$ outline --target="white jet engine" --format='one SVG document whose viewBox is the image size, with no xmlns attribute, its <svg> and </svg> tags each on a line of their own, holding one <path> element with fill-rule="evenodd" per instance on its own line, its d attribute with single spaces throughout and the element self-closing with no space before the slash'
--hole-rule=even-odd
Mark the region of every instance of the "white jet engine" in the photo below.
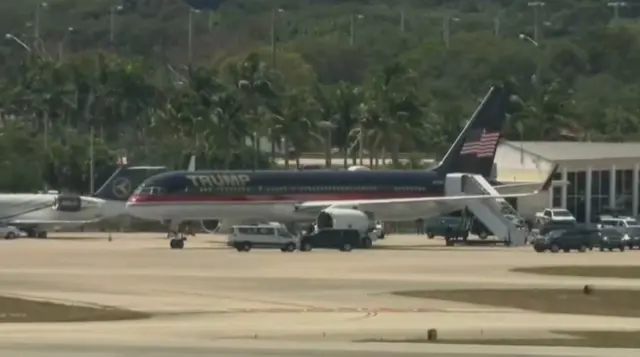
<svg viewBox="0 0 640 357">
<path fill-rule="evenodd" d="M 362 232 L 366 232 L 371 227 L 372 219 L 364 212 L 357 209 L 349 208 L 328 208 L 321 211 L 317 217 L 316 224 L 318 230 L 327 229 L 356 229 Z"/>
<path fill-rule="evenodd" d="M 80 196 L 74 195 L 57 195 L 52 206 L 53 210 L 64 212 L 78 212 L 82 210 L 82 200 Z"/>
</svg>

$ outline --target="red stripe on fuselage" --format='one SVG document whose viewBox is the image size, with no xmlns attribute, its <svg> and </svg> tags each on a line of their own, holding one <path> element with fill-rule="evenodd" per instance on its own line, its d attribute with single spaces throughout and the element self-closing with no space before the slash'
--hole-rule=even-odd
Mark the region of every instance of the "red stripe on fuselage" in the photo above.
<svg viewBox="0 0 640 357">
<path fill-rule="evenodd" d="M 296 202 L 317 201 L 325 201 L 356 200 L 406 198 L 429 197 L 434 196 L 423 193 L 411 192 L 390 192 L 386 193 L 351 193 L 329 194 L 324 193 L 312 194 L 266 195 L 200 195 L 196 194 L 192 195 L 134 195 L 130 197 L 129 203 L 166 203 L 213 202 L 222 203 L 245 202 L 281 202 L 292 201 Z"/>
</svg>

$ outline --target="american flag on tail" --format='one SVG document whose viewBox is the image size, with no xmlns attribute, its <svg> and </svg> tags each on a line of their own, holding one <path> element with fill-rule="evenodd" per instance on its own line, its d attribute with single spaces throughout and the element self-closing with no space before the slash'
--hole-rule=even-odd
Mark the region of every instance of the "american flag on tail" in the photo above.
<svg viewBox="0 0 640 357">
<path fill-rule="evenodd" d="M 471 133 L 465 142 L 460 153 L 462 155 L 474 155 L 479 158 L 490 157 L 494 154 L 497 145 L 500 138 L 501 132 L 487 132 L 483 129 Z"/>
</svg>

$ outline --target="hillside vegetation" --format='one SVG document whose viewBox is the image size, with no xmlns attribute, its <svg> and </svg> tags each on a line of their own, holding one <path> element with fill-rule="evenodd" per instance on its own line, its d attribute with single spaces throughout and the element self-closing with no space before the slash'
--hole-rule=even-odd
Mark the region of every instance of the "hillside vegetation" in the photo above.
<svg viewBox="0 0 640 357">
<path fill-rule="evenodd" d="M 0 118 L 1 191 L 32 190 L 45 186 L 86 193 L 89 186 L 89 147 L 93 137 L 98 177 L 110 174 L 117 157 L 127 156 L 130 162 L 182 166 L 186 153 L 199 153 L 201 166 L 224 169 L 269 167 L 276 156 L 293 163 L 300 152 L 315 151 L 341 151 L 354 158 L 361 144 L 373 159 L 368 164 L 376 166 L 378 157 L 390 157 L 397 168 L 401 151 L 430 157 L 442 155 L 492 83 L 507 83 L 514 92 L 506 136 L 518 140 L 636 140 L 640 135 L 639 103 L 640 61 L 640 5 L 614 9 L 601 0 L 553 0 L 536 10 L 525 1 L 489 0 L 353 0 L 122 0 L 50 0 L 44 7 L 34 0 L 0 1 L 0 30 L 8 34 L 0 46 Z"/>
</svg>

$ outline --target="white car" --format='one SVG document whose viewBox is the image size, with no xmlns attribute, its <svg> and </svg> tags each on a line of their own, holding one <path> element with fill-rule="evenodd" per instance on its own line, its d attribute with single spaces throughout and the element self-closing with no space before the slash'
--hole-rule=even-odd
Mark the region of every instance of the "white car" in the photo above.
<svg viewBox="0 0 640 357">
<path fill-rule="evenodd" d="M 627 217 L 621 216 L 617 217 L 609 216 L 599 216 L 599 224 L 604 227 L 610 227 L 627 228 L 631 226 L 636 226 L 640 225 L 640 223 L 635 218 L 631 217 Z"/>
<path fill-rule="evenodd" d="M 9 225 L 5 223 L 0 223 L 0 237 L 6 239 L 12 239 L 17 238 L 23 235 L 21 231 L 16 227 Z"/>
<path fill-rule="evenodd" d="M 575 218 L 568 210 L 559 208 L 548 208 L 542 212 L 536 213 L 536 221 L 539 225 L 543 225 L 549 222 L 576 222 Z"/>
<path fill-rule="evenodd" d="M 232 226 L 232 232 L 228 237 L 227 245 L 235 248 L 239 251 L 249 251 L 253 248 L 275 248 L 279 249 L 283 252 L 292 252 L 299 248 L 299 238 L 290 233 L 284 226 L 277 226 L 270 224 L 264 224 L 260 225 L 256 225 Z"/>
</svg>

